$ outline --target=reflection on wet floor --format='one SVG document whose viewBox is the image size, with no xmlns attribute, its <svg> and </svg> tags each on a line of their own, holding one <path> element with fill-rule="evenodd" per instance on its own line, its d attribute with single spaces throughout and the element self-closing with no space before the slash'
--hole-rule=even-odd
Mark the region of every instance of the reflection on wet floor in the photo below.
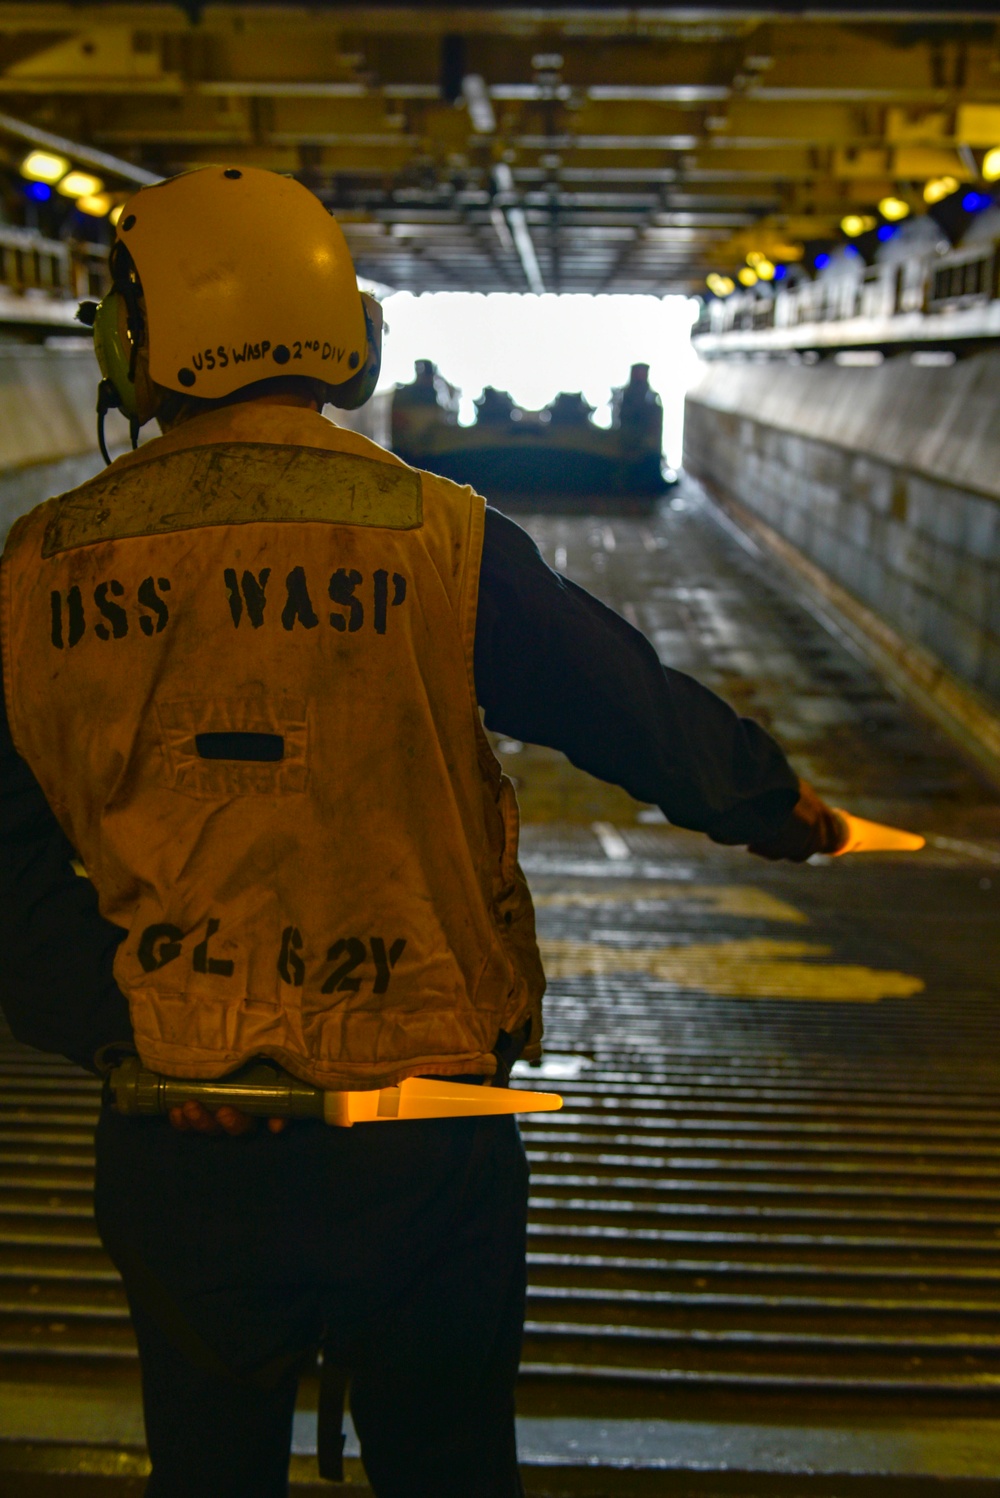
<svg viewBox="0 0 1000 1498">
<path fill-rule="evenodd" d="M 804 1493 L 923 1492 L 926 1479 L 994 1483 L 1000 1447 L 1000 987 L 1000 799 L 939 733 L 901 704 L 685 490 L 646 518 L 527 517 L 545 556 L 648 633 L 665 662 L 693 673 L 774 731 L 827 800 L 932 835 L 924 853 L 775 866 L 666 826 L 661 814 L 571 768 L 558 754 L 505 740 L 497 746 L 522 800 L 522 861 L 536 896 L 540 938 L 549 973 L 547 1059 L 540 1072 L 518 1064 L 519 1083 L 558 1087 L 565 1110 L 523 1121 L 532 1174 L 529 1312 L 518 1406 L 528 1494 L 679 1492 Z M 95 1086 L 67 1066 L 7 1045 L 0 1057 L 0 1389 L 11 1395 L 0 1418 L 0 1487 L 16 1470 L 143 1473 L 137 1373 L 124 1298 L 89 1221 Z M 314 1381 L 305 1380 L 296 1429 L 295 1484 L 315 1479 Z"/>
</svg>

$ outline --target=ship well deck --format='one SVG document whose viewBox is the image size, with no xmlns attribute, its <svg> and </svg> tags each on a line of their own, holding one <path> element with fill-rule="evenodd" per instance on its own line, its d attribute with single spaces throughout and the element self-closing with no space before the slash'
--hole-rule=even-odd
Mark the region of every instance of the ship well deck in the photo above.
<svg viewBox="0 0 1000 1498">
<path fill-rule="evenodd" d="M 503 740 L 498 746 L 523 802 L 523 863 L 534 889 L 549 978 L 547 1063 L 524 1078 L 563 1091 L 565 1111 L 524 1121 L 532 1172 L 529 1308 L 519 1395 L 521 1452 L 529 1494 L 994 1492 L 1000 1465 L 1000 986 L 1000 799 L 947 741 L 902 704 L 688 485 L 645 515 L 521 515 L 551 563 L 598 593 L 651 637 L 663 661 L 696 674 L 773 730 L 829 801 L 927 833 L 924 853 L 772 866 L 665 826 L 659 813 L 573 770 L 558 754 Z M 122 1290 L 90 1219 L 96 1084 L 65 1064 L 6 1042 L 0 1054 L 0 1486 L 5 1493 L 140 1493 L 146 1469 L 134 1345 Z M 315 1383 L 305 1381 L 296 1424 L 293 1492 L 315 1486 Z M 355 1445 L 349 1444 L 348 1491 L 364 1491 Z"/>
</svg>

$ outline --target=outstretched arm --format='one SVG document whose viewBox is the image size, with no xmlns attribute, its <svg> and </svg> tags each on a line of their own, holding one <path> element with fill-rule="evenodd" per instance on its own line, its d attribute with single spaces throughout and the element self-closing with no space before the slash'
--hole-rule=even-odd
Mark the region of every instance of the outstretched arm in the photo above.
<svg viewBox="0 0 1000 1498">
<path fill-rule="evenodd" d="M 830 810 L 797 776 L 777 743 L 754 721 L 740 717 L 719 697 L 688 675 L 662 665 L 646 636 L 590 594 L 548 567 L 528 533 L 500 512 L 487 508 L 475 649 L 475 676 L 478 696 L 489 729 L 563 751 L 573 764 L 604 780 L 620 785 L 638 800 L 659 805 L 672 824 L 703 832 L 720 843 L 747 844 L 762 856 L 803 860 L 815 852 L 834 852 L 842 833 Z"/>
</svg>

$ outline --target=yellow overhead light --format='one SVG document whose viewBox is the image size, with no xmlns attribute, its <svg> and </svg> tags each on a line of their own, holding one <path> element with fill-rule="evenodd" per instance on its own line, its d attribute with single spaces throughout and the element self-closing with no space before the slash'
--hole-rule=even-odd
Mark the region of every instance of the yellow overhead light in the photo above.
<svg viewBox="0 0 1000 1498">
<path fill-rule="evenodd" d="M 757 284 L 758 278 L 757 272 L 748 266 L 745 266 L 738 271 L 738 281 L 745 287 L 750 288 Z"/>
<path fill-rule="evenodd" d="M 22 161 L 20 169 L 23 176 L 29 179 L 54 184 L 64 177 L 70 166 L 69 161 L 57 154 L 42 150 L 33 150 Z"/>
<path fill-rule="evenodd" d="M 842 219 L 840 226 L 843 233 L 850 238 L 855 238 L 875 228 L 877 219 L 870 215 L 849 214 Z"/>
<path fill-rule="evenodd" d="M 993 147 L 985 155 L 981 168 L 984 179 L 988 181 L 994 181 L 1000 179 L 1000 147 Z"/>
<path fill-rule="evenodd" d="M 759 263 L 767 259 L 766 255 L 759 251 L 753 250 L 748 253 L 746 257 L 746 261 L 748 265 L 755 269 Z"/>
<path fill-rule="evenodd" d="M 78 198 L 75 205 L 79 211 L 93 217 L 103 217 L 109 214 L 112 207 L 112 198 L 107 194 L 102 193 L 94 195 L 85 195 Z"/>
<path fill-rule="evenodd" d="M 713 272 L 706 277 L 706 285 L 715 295 L 721 298 L 728 297 L 735 289 L 735 284 L 730 277 Z"/>
<path fill-rule="evenodd" d="M 764 257 L 757 261 L 755 268 L 758 278 L 765 281 L 770 281 L 774 279 L 775 273 L 775 267 L 773 263 Z"/>
<path fill-rule="evenodd" d="M 103 186 L 102 180 L 88 173 L 77 170 L 72 170 L 58 184 L 58 193 L 76 199 L 95 196 L 101 193 Z"/>
<path fill-rule="evenodd" d="M 893 196 L 889 196 L 882 199 L 878 206 L 880 212 L 885 219 L 891 222 L 896 222 L 906 218 L 910 213 L 909 205 L 902 199 Z"/>
<path fill-rule="evenodd" d="M 124 204 L 118 204 L 110 210 L 109 219 L 112 225 L 116 226 L 120 218 L 123 211 Z"/>
<path fill-rule="evenodd" d="M 923 192 L 924 201 L 931 205 L 937 203 L 957 191 L 959 184 L 953 176 L 946 176 L 930 179 L 925 185 Z M 997 158 L 995 175 L 1000 177 L 1000 152 L 994 152 Z"/>
</svg>

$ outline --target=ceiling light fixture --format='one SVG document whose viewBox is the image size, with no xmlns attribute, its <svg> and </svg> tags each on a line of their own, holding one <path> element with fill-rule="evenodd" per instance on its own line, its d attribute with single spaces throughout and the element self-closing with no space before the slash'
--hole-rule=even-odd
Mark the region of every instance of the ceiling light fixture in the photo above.
<svg viewBox="0 0 1000 1498">
<path fill-rule="evenodd" d="M 101 179 L 88 173 L 77 170 L 72 170 L 58 182 L 57 191 L 65 196 L 77 199 L 85 197 L 91 197 L 101 193 L 104 184 Z"/>
<path fill-rule="evenodd" d="M 76 206 L 79 211 L 91 217 L 100 218 L 107 216 L 110 212 L 113 205 L 113 201 L 109 194 L 100 193 L 89 195 L 83 195 L 76 199 Z"/>
<path fill-rule="evenodd" d="M 953 176 L 942 176 L 928 181 L 923 190 L 923 197 L 925 202 L 930 205 L 936 204 L 957 191 L 959 184 Z M 997 152 L 997 171 L 996 175 L 1000 177 L 1000 152 Z"/>
<path fill-rule="evenodd" d="M 968 213 L 978 212 L 992 205 L 993 198 L 988 194 L 970 191 L 962 198 L 962 206 Z"/>
<path fill-rule="evenodd" d="M 898 222 L 910 215 L 910 206 L 900 198 L 893 196 L 887 196 L 878 203 L 879 211 L 888 222 Z"/>
<path fill-rule="evenodd" d="M 64 177 L 70 167 L 70 162 L 63 157 L 52 152 L 41 150 L 34 150 L 27 155 L 21 163 L 20 169 L 23 177 L 52 184 Z"/>
</svg>

